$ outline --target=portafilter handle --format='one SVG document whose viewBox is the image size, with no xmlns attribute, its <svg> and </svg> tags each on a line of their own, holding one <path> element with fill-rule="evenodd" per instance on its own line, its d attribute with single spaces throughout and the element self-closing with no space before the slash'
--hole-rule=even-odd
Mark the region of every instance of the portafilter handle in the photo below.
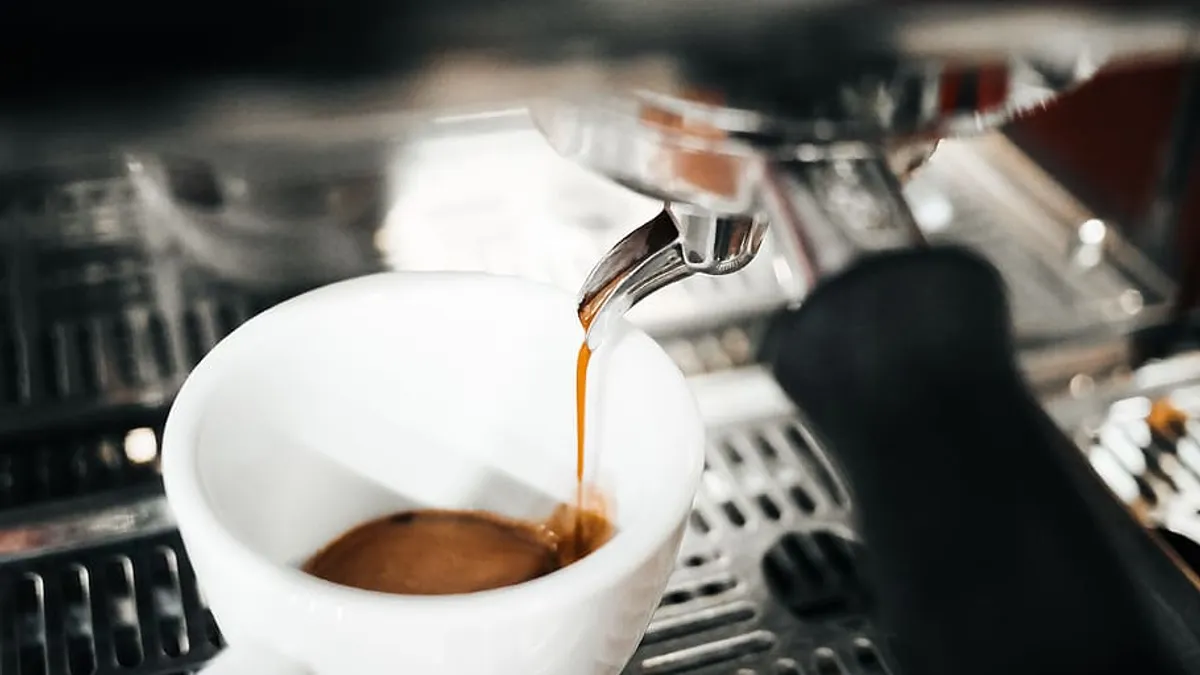
<svg viewBox="0 0 1200 675">
<path fill-rule="evenodd" d="M 977 255 L 952 248 L 921 248 L 864 256 L 817 286 L 801 307 L 778 314 L 765 342 L 765 358 L 782 386 L 826 445 L 846 481 L 867 552 L 878 619 L 905 671 L 922 675 L 1121 675 L 1175 675 L 1200 672 L 1200 593 L 1166 551 L 1107 490 L 1079 450 L 1040 406 L 1018 368 L 1004 283 L 996 269 Z"/>
</svg>

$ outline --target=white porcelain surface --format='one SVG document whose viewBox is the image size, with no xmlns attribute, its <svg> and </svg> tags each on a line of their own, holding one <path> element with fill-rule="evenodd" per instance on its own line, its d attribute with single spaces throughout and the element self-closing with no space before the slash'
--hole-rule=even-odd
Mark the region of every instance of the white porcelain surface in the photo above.
<svg viewBox="0 0 1200 675">
<path fill-rule="evenodd" d="M 571 298 L 550 287 L 511 278 L 465 273 L 392 273 L 346 281 L 303 295 L 249 321 L 217 346 L 192 373 L 175 402 L 164 435 L 163 469 L 166 491 L 206 597 L 232 648 L 209 672 L 306 672 L 318 675 L 605 675 L 618 673 L 635 650 L 673 565 L 703 463 L 703 429 L 688 386 L 666 354 L 646 335 L 629 327 L 594 357 L 589 393 L 588 475 L 611 501 L 618 532 L 610 543 L 575 565 L 527 584 L 477 594 L 435 597 L 390 596 L 339 587 L 302 574 L 294 566 L 322 544 L 364 519 L 416 505 L 487 508 L 518 516 L 543 516 L 556 500 L 571 498 L 575 483 L 574 422 L 575 357 L 582 335 Z"/>
</svg>

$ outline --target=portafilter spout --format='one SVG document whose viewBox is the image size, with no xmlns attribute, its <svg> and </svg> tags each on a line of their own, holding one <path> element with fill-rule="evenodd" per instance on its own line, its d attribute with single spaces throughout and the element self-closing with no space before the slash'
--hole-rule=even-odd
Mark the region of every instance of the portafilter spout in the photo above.
<svg viewBox="0 0 1200 675">
<path fill-rule="evenodd" d="M 742 269 L 757 254 L 765 232 L 766 219 L 756 215 L 721 215 L 686 204 L 667 204 L 660 213 L 621 240 L 595 265 L 582 285 L 578 300 L 578 315 L 586 331 L 587 344 L 593 351 L 599 348 L 611 330 L 612 324 L 639 302 L 657 290 L 697 273 L 713 275 L 727 274 Z"/>
</svg>

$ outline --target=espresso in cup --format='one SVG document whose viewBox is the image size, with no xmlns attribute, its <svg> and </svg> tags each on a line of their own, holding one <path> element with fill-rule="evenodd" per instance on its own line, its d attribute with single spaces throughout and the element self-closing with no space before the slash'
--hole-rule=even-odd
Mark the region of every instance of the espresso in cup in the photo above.
<svg viewBox="0 0 1200 675">
<path fill-rule="evenodd" d="M 547 521 L 539 523 L 510 519 L 489 512 L 428 509 L 402 512 L 369 521 L 349 530 L 312 556 L 302 567 L 305 572 L 332 583 L 377 592 L 414 595 L 445 595 L 477 592 L 519 584 L 547 575 L 590 554 L 611 537 L 613 528 L 604 513 L 602 500 L 594 500 L 600 507 L 598 511 L 585 508 L 585 496 L 594 496 L 585 489 L 584 479 L 587 378 L 592 351 L 585 337 L 576 357 L 576 504 L 560 506 Z M 578 317 L 586 333 L 595 316 L 581 308 Z"/>
<path fill-rule="evenodd" d="M 576 504 L 576 411 L 572 397 L 580 336 L 573 296 L 530 281 L 468 273 L 393 273 L 357 278 L 297 297 L 248 321 L 205 357 L 177 395 L 164 434 L 163 481 L 199 584 L 230 646 L 209 667 L 211 675 L 393 675 L 398 672 L 449 675 L 618 675 L 631 658 L 670 576 L 703 468 L 704 429 L 690 388 L 670 357 L 648 336 L 631 326 L 592 357 L 587 484 L 601 490 L 609 508 L 587 508 L 604 514 L 618 531 L 581 561 L 499 591 L 425 595 L 366 592 L 300 572 L 303 561 L 331 552 L 343 533 L 392 513 L 428 514 L 427 507 L 501 514 L 542 525 L 557 507 Z"/>
<path fill-rule="evenodd" d="M 602 514 L 562 504 L 546 522 L 521 521 L 482 511 L 423 509 L 402 512 L 375 519 L 351 529 L 313 555 L 301 568 L 307 573 L 332 583 L 378 592 L 411 595 L 443 595 L 479 592 L 532 581 L 580 560 L 608 541 L 614 528 Z"/>
</svg>

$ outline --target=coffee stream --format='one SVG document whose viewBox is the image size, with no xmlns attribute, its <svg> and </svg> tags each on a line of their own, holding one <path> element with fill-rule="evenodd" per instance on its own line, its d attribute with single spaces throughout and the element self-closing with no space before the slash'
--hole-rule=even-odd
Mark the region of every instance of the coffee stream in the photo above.
<svg viewBox="0 0 1200 675">
<path fill-rule="evenodd" d="M 582 507 L 581 496 L 584 475 L 585 457 L 585 432 L 587 375 L 592 352 L 585 339 L 581 345 L 577 356 L 576 375 L 576 392 L 577 464 L 576 470 L 577 486 L 577 506 Z"/>
<path fill-rule="evenodd" d="M 397 513 L 358 525 L 315 553 L 301 568 L 309 574 L 336 584 L 385 593 L 413 595 L 436 595 L 469 593 L 515 585 L 541 577 L 589 555 L 611 538 L 613 529 L 600 494 L 584 488 L 587 373 L 592 352 L 585 339 L 579 349 L 576 366 L 576 492 L 574 505 L 561 504 L 545 522 L 526 522 L 482 511 L 425 509 Z M 593 317 L 581 312 L 579 318 L 586 331 Z"/>
<path fill-rule="evenodd" d="M 585 439 L 587 373 L 592 352 L 586 340 L 586 336 L 578 351 L 576 370 L 576 419 L 577 441 L 576 458 L 577 462 L 576 475 L 575 531 L 580 535 L 574 539 L 577 546 L 585 541 L 582 517 L 585 512 L 584 495 Z M 580 557 L 587 554 L 577 549 L 576 554 Z M 587 324 L 583 324 L 586 332 Z"/>
</svg>

